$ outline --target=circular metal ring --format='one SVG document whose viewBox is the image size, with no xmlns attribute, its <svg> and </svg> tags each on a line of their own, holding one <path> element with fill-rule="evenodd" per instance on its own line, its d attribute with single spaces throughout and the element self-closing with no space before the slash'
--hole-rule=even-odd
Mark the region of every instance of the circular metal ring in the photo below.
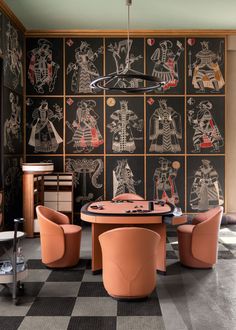
<svg viewBox="0 0 236 330">
<path fill-rule="evenodd" d="M 93 89 L 99 89 L 107 91 L 115 91 L 129 93 L 145 92 L 149 92 L 160 88 L 160 87 L 165 85 L 165 82 L 161 81 L 159 81 L 156 77 L 148 75 L 136 74 L 110 74 L 112 75 L 103 76 L 98 78 L 91 82 L 90 87 Z M 102 83 L 107 81 L 117 79 L 135 79 L 142 80 L 148 82 L 154 82 L 155 84 L 151 86 L 133 88 L 135 87 L 107 87 L 102 84 Z"/>
</svg>

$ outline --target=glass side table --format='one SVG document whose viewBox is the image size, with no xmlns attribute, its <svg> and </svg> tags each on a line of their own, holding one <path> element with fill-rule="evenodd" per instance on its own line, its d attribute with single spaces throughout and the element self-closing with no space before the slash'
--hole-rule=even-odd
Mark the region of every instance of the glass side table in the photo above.
<svg viewBox="0 0 236 330">
<path fill-rule="evenodd" d="M 19 223 L 23 222 L 23 218 L 14 219 L 14 231 L 8 231 L 0 232 L 0 243 L 2 242 L 13 241 L 13 251 L 12 260 L 10 259 L 0 262 L 0 284 L 9 287 L 12 283 L 12 298 L 15 305 L 19 302 L 18 301 L 16 296 L 17 288 L 23 291 L 24 287 L 21 281 L 25 279 L 28 273 L 28 270 L 25 263 L 19 267 L 17 267 L 17 246 L 18 240 L 23 238 L 25 235 L 25 233 L 17 230 Z"/>
</svg>

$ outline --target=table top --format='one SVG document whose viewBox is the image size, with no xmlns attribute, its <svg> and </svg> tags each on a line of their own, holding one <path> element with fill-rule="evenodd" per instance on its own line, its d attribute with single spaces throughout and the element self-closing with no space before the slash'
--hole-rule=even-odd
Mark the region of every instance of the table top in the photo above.
<svg viewBox="0 0 236 330">
<path fill-rule="evenodd" d="M 14 231 L 2 231 L 4 232 L 0 232 L 0 242 L 3 241 L 9 241 L 14 239 Z M 19 231 L 17 233 L 17 239 L 22 238 L 26 235 L 24 234 L 26 233 Z"/>
<path fill-rule="evenodd" d="M 84 221 L 92 223 L 105 224 L 159 224 L 163 222 L 164 216 L 168 216 L 173 217 L 173 213 L 175 208 L 173 204 L 165 203 L 163 206 L 158 204 L 154 204 L 154 210 L 150 211 L 148 208 L 149 201 L 141 200 L 136 201 L 122 201 L 117 202 L 111 201 L 107 201 L 93 202 L 85 204 L 81 209 L 80 217 Z"/>
<path fill-rule="evenodd" d="M 136 201 L 107 201 L 95 202 L 89 203 L 83 206 L 81 210 L 81 213 L 94 215 L 99 216 L 123 216 L 121 217 L 128 216 L 153 216 L 172 215 L 175 207 L 169 203 L 162 204 L 158 204 L 158 202 L 153 202 L 154 210 L 149 210 L 149 201 L 143 200 Z"/>
</svg>

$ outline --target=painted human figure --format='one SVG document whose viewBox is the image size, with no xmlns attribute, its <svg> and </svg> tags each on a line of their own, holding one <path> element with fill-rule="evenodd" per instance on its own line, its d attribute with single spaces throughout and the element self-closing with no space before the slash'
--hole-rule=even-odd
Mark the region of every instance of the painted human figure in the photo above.
<svg viewBox="0 0 236 330">
<path fill-rule="evenodd" d="M 69 62 L 67 69 L 67 75 L 72 72 L 71 89 L 72 93 L 82 93 L 84 94 L 93 92 L 90 86 L 90 84 L 93 80 L 99 76 L 98 70 L 94 63 L 100 54 L 102 54 L 102 47 L 98 48 L 98 50 L 94 52 L 89 44 L 85 41 L 81 41 L 81 43 L 79 47 L 75 49 L 75 62 Z"/>
<path fill-rule="evenodd" d="M 178 170 L 180 168 L 180 164 L 177 160 L 172 163 L 168 159 L 161 157 L 160 156 L 159 161 L 158 160 L 159 165 L 155 170 L 153 177 L 154 185 L 154 193 L 153 198 L 156 199 L 160 199 L 174 204 L 178 204 L 179 202 L 179 197 L 176 185 L 175 180 L 177 176 Z"/>
<path fill-rule="evenodd" d="M 126 40 L 122 40 L 117 43 L 111 44 L 108 47 L 108 52 L 109 50 L 112 54 L 113 59 L 115 64 L 116 71 L 111 73 L 112 74 L 116 73 L 117 74 L 140 74 L 142 73 L 138 71 L 133 69 L 132 66 L 135 62 L 139 61 L 143 57 L 141 55 L 135 56 L 131 51 L 133 40 L 129 38 L 129 43 L 127 39 Z M 115 82 L 114 80 L 114 76 L 111 80 L 113 86 L 115 87 L 122 88 L 126 87 L 133 88 L 138 88 L 142 80 L 141 80 L 137 78 L 118 78 Z M 109 81 L 108 79 L 107 84 L 109 87 Z"/>
<path fill-rule="evenodd" d="M 216 206 L 217 205 L 221 205 L 224 203 L 224 199 L 220 182 L 219 181 L 219 177 L 217 172 L 209 160 L 205 159 L 202 159 L 202 164 L 197 170 L 194 175 L 194 180 L 192 184 L 190 195 L 190 205 L 193 210 L 203 211 Z"/>
<path fill-rule="evenodd" d="M 13 153 L 15 151 L 14 144 L 14 140 L 16 143 L 20 143 L 22 138 L 21 133 L 21 126 L 20 128 L 21 122 L 21 107 L 19 104 L 19 100 L 18 96 L 16 96 L 11 92 L 10 91 L 9 97 L 9 101 L 11 105 L 11 114 L 9 118 L 5 121 L 4 126 L 4 147 L 8 148 L 9 152 Z"/>
<path fill-rule="evenodd" d="M 194 117 L 194 110 L 188 110 L 188 119 L 191 126 L 193 126 L 194 131 L 193 138 L 193 144 L 194 148 L 193 152 L 201 152 L 201 149 L 207 148 L 211 148 L 215 152 L 220 152 L 220 146 L 224 145 L 224 141 L 220 132 L 216 124 L 212 115 L 211 110 L 213 106 L 211 102 L 207 100 L 203 100 L 205 101 L 201 101 L 197 107 L 199 109 L 196 115 Z"/>
<path fill-rule="evenodd" d="M 207 41 L 200 42 L 202 49 L 195 55 L 196 59 L 192 65 L 191 60 L 191 51 L 189 51 L 189 58 L 190 62 L 189 67 L 189 76 L 192 76 L 192 83 L 195 89 L 196 89 L 200 92 L 204 93 L 206 88 L 214 92 L 219 92 L 222 87 L 223 87 L 225 83 L 219 65 L 222 60 L 221 48 L 222 44 L 221 42 L 219 52 L 218 54 L 209 49 L 209 42 Z M 193 68 L 193 73 L 191 72 Z"/>
<path fill-rule="evenodd" d="M 44 94 L 45 90 L 44 89 L 47 85 L 49 92 L 53 92 L 55 84 L 57 77 L 57 73 L 60 67 L 59 64 L 55 63 L 53 60 L 52 44 L 49 40 L 43 39 L 38 39 L 38 47 L 35 48 L 28 52 L 30 58 L 30 62 L 28 70 L 28 77 L 36 92 L 40 94 Z"/>
<path fill-rule="evenodd" d="M 16 29 L 12 26 L 10 22 L 8 22 L 7 26 L 8 28 L 6 32 L 6 56 L 4 64 L 5 64 L 4 69 L 9 69 L 12 74 L 14 77 L 12 84 L 13 88 L 16 89 L 18 85 L 19 86 L 23 87 L 23 71 L 22 58 L 23 54 L 22 49 L 19 42 L 18 33 Z"/>
<path fill-rule="evenodd" d="M 143 120 L 138 118 L 138 116 L 132 110 L 128 109 L 128 101 L 124 100 L 120 100 L 120 108 L 112 113 L 110 117 L 113 121 L 107 125 L 113 135 L 112 144 L 112 148 L 113 152 L 121 152 L 126 151 L 132 153 L 136 149 L 135 138 L 132 131 L 136 130 L 141 133 L 143 129 Z"/>
<path fill-rule="evenodd" d="M 181 54 L 184 50 L 181 42 L 177 40 L 177 45 L 178 49 L 176 53 L 173 50 L 173 43 L 169 40 L 163 40 L 160 45 L 154 52 L 151 57 L 151 61 L 155 62 L 152 73 L 152 76 L 157 77 L 160 81 L 167 82 L 162 86 L 163 92 L 173 87 L 177 86 L 179 81 L 178 64 Z"/>
<path fill-rule="evenodd" d="M 149 140 L 151 140 L 151 144 L 149 150 L 151 152 L 157 152 L 161 153 L 166 152 L 176 153 L 181 151 L 181 148 L 179 140 L 182 139 L 182 132 L 181 115 L 172 108 L 167 105 L 167 100 L 163 99 L 158 99 L 159 106 L 150 117 L 149 126 Z"/>
<path fill-rule="evenodd" d="M 56 110 L 55 112 L 48 107 L 48 102 L 44 100 L 41 102 L 40 106 L 33 111 L 32 115 L 33 121 L 31 125 L 31 131 L 30 138 L 28 144 L 34 147 L 34 152 L 36 153 L 40 152 L 47 153 L 56 152 L 59 146 L 59 144 L 63 142 L 62 138 L 60 136 L 57 132 L 54 126 L 53 121 L 62 119 L 62 109 L 57 105 L 55 105 Z"/>
<path fill-rule="evenodd" d="M 135 186 L 141 183 L 141 180 L 134 181 L 134 175 L 128 163 L 127 159 L 123 159 L 121 160 L 117 160 L 117 165 L 114 169 L 113 172 L 113 197 L 125 193 L 131 193 L 136 194 L 136 191 Z"/>
<path fill-rule="evenodd" d="M 77 103 L 76 118 L 72 124 L 66 122 L 67 126 L 72 130 L 73 134 L 72 140 L 69 142 L 73 142 L 73 147 L 75 148 L 74 152 L 91 152 L 93 149 L 98 147 L 104 143 L 103 138 L 98 127 L 98 121 L 99 117 L 97 113 L 96 113 L 94 109 L 96 106 L 96 101 L 92 100 L 82 100 Z"/>
</svg>

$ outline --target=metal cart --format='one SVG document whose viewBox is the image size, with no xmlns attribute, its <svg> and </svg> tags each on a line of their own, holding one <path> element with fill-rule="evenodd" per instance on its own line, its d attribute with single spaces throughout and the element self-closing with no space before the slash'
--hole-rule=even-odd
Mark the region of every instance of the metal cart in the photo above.
<svg viewBox="0 0 236 330">
<path fill-rule="evenodd" d="M 10 284 L 12 284 L 12 299 L 14 304 L 17 305 L 18 301 L 17 296 L 17 289 L 21 290 L 22 292 L 24 289 L 24 285 L 20 282 L 27 277 L 28 272 L 25 262 L 22 266 L 21 264 L 21 269 L 17 268 L 17 246 L 18 240 L 24 237 L 26 233 L 19 231 L 18 232 L 18 227 L 19 223 L 21 223 L 25 220 L 22 218 L 16 218 L 18 219 L 14 219 L 14 231 L 8 231 L 0 232 L 0 242 L 2 242 L 13 241 L 13 245 L 12 266 L 12 270 L 4 274 L 0 274 L 0 284 L 1 284 L 10 288 Z"/>
</svg>

